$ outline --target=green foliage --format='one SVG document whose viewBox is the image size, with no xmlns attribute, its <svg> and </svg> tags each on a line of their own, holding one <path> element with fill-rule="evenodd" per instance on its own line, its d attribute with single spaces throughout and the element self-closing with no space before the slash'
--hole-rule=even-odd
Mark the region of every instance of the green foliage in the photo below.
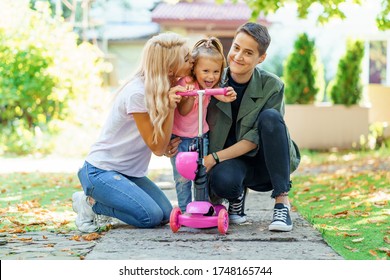
<svg viewBox="0 0 390 280">
<path fill-rule="evenodd" d="M 49 7 L 47 2 L 37 2 L 36 10 L 30 10 L 28 0 L 0 1 L 0 70 L 1 74 L 0 79 L 0 154 L 6 152 L 21 154 L 38 151 L 45 152 L 51 147 L 46 138 L 48 134 L 55 132 L 56 122 L 68 116 L 69 110 L 69 102 L 79 96 L 84 96 L 95 88 L 101 86 L 101 72 L 105 70 L 101 53 L 94 46 L 87 44 L 77 45 L 77 37 L 70 27 L 61 21 L 54 20 L 51 16 Z"/>
<path fill-rule="evenodd" d="M 316 99 L 316 97 L 320 89 L 319 85 L 321 80 L 322 85 L 324 80 L 322 67 L 319 65 L 316 53 L 315 44 L 314 40 L 309 39 L 308 34 L 304 33 L 299 36 L 294 45 L 294 50 L 288 57 L 284 66 L 284 74 L 283 79 L 286 85 L 285 92 L 286 104 L 312 104 Z"/>
<path fill-rule="evenodd" d="M 245 2 L 252 11 L 251 20 L 254 21 L 262 14 L 266 15 L 270 13 L 275 13 L 279 9 L 285 6 L 286 3 L 293 2 L 297 4 L 298 18 L 307 18 L 311 6 L 314 4 L 321 6 L 323 10 L 318 17 L 317 21 L 322 24 L 327 23 L 330 19 L 335 18 L 345 19 L 346 17 L 344 12 L 342 11 L 341 6 L 346 3 L 352 3 L 360 5 L 365 1 L 359 0 L 346 1 L 344 0 L 335 0 L 331 1 L 325 0 L 297 0 L 293 1 L 289 0 L 245 0 Z M 389 0 L 382 0 L 382 8 L 377 17 L 377 27 L 382 30 L 390 29 L 390 4 Z M 226 0 L 214 0 L 218 3 L 228 2 Z M 237 3 L 237 0 L 233 0 L 232 3 Z"/>
<path fill-rule="evenodd" d="M 362 96 L 363 85 L 360 77 L 362 69 L 362 65 L 361 65 L 364 54 L 364 43 L 361 41 L 348 41 L 347 45 L 347 49 L 345 55 L 340 59 L 335 79 L 328 85 L 330 97 L 334 104 L 343 104 L 347 106 L 358 104 Z"/>
<path fill-rule="evenodd" d="M 380 13 L 378 15 L 376 19 L 377 25 L 380 30 L 386 30 L 390 29 L 390 1 L 388 0 L 382 0 L 381 5 L 382 3 L 382 9 Z"/>
</svg>

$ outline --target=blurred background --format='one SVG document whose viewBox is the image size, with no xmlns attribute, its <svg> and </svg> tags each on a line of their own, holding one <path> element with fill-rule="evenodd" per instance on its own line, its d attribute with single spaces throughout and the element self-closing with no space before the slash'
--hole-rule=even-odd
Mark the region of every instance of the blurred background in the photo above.
<svg viewBox="0 0 390 280">
<path fill-rule="evenodd" d="M 363 116 L 340 116 L 351 130 L 340 128 L 346 139 L 332 140 L 329 134 L 341 134 L 323 132 L 330 137 L 326 142 L 315 139 L 307 141 L 310 135 L 318 134 L 303 122 L 311 115 L 293 117 L 293 106 L 286 106 L 286 120 L 294 137 L 302 148 L 314 149 L 349 148 L 374 148 L 382 145 L 390 134 L 387 124 L 390 120 L 388 111 L 384 106 L 390 102 L 390 52 L 389 10 L 390 4 L 388 0 L 355 1 L 333 1 L 329 3 L 320 3 L 316 1 L 271 1 L 249 0 L 244 1 L 196 0 L 191 1 L 121 0 L 49 0 L 45 1 L 23 0 L 8 1 L 0 0 L 0 37 L 2 41 L 0 49 L 0 131 L 0 155 L 7 157 L 26 155 L 38 157 L 53 154 L 68 157 L 83 157 L 96 137 L 116 89 L 133 74 L 138 65 L 145 42 L 152 36 L 164 31 L 175 31 L 187 37 L 191 45 L 201 38 L 208 36 L 215 36 L 222 40 L 226 55 L 237 27 L 248 20 L 260 22 L 268 27 L 272 40 L 266 61 L 260 67 L 281 77 L 286 85 L 286 104 L 315 105 L 315 117 L 324 105 L 331 107 L 339 104 L 345 107 L 357 106 L 366 108 Z M 352 124 L 352 119 L 356 119 L 362 127 Z M 381 98 L 372 97 L 378 92 Z M 348 98 L 339 97 L 346 93 Z"/>
</svg>

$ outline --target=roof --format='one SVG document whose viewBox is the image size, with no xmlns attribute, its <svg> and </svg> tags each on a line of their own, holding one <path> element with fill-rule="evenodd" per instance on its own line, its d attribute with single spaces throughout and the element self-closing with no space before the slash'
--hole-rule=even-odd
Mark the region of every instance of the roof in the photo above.
<svg viewBox="0 0 390 280">
<path fill-rule="evenodd" d="M 207 29 L 207 26 L 222 29 L 235 29 L 240 25 L 246 22 L 250 19 L 252 11 L 246 4 L 242 3 L 233 4 L 229 3 L 224 4 L 206 3 L 192 3 L 180 2 L 174 5 L 165 3 L 160 3 L 152 12 L 152 21 L 167 26 L 167 25 L 174 26 L 182 26 L 191 29 Z M 264 19 L 259 18 L 258 21 L 265 25 L 269 25 L 269 23 Z"/>
</svg>

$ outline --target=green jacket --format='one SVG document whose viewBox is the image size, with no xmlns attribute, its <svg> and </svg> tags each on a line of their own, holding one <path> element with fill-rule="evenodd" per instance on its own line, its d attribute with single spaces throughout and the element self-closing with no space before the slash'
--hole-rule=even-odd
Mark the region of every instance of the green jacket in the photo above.
<svg viewBox="0 0 390 280">
<path fill-rule="evenodd" d="M 259 140 L 258 126 L 256 120 L 261 110 L 273 108 L 280 112 L 283 117 L 285 112 L 284 97 L 284 83 L 275 75 L 256 67 L 249 84 L 242 99 L 236 122 L 236 137 L 237 141 L 244 139 L 259 145 Z M 209 149 L 210 153 L 222 150 L 226 141 L 232 122 L 231 104 L 219 101 L 213 97 L 208 107 L 207 120 L 210 128 L 209 135 L 210 144 Z M 300 162 L 300 155 L 298 147 L 291 139 L 287 128 L 287 133 L 289 142 L 290 158 L 290 173 L 296 170 Z M 228 67 L 224 72 L 222 79 L 221 87 L 227 86 L 227 72 L 229 69 Z M 253 156 L 258 153 L 259 146 L 258 148 L 247 153 L 246 156 Z"/>
</svg>

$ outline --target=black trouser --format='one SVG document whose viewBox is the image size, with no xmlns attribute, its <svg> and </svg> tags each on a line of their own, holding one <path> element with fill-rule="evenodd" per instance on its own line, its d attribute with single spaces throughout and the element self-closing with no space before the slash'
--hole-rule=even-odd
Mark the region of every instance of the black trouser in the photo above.
<svg viewBox="0 0 390 280">
<path fill-rule="evenodd" d="M 245 186 L 253 190 L 263 192 L 273 190 L 271 197 L 275 198 L 282 193 L 289 191 L 291 187 L 290 176 L 290 168 L 289 145 L 287 135 L 285 122 L 279 112 L 274 109 L 267 109 L 260 113 L 258 119 L 258 128 L 260 141 L 257 155 L 253 157 L 243 156 L 237 158 L 224 161 L 214 166 L 209 173 L 209 185 L 211 192 L 219 197 L 227 199 L 231 201 L 239 197 Z"/>
</svg>

